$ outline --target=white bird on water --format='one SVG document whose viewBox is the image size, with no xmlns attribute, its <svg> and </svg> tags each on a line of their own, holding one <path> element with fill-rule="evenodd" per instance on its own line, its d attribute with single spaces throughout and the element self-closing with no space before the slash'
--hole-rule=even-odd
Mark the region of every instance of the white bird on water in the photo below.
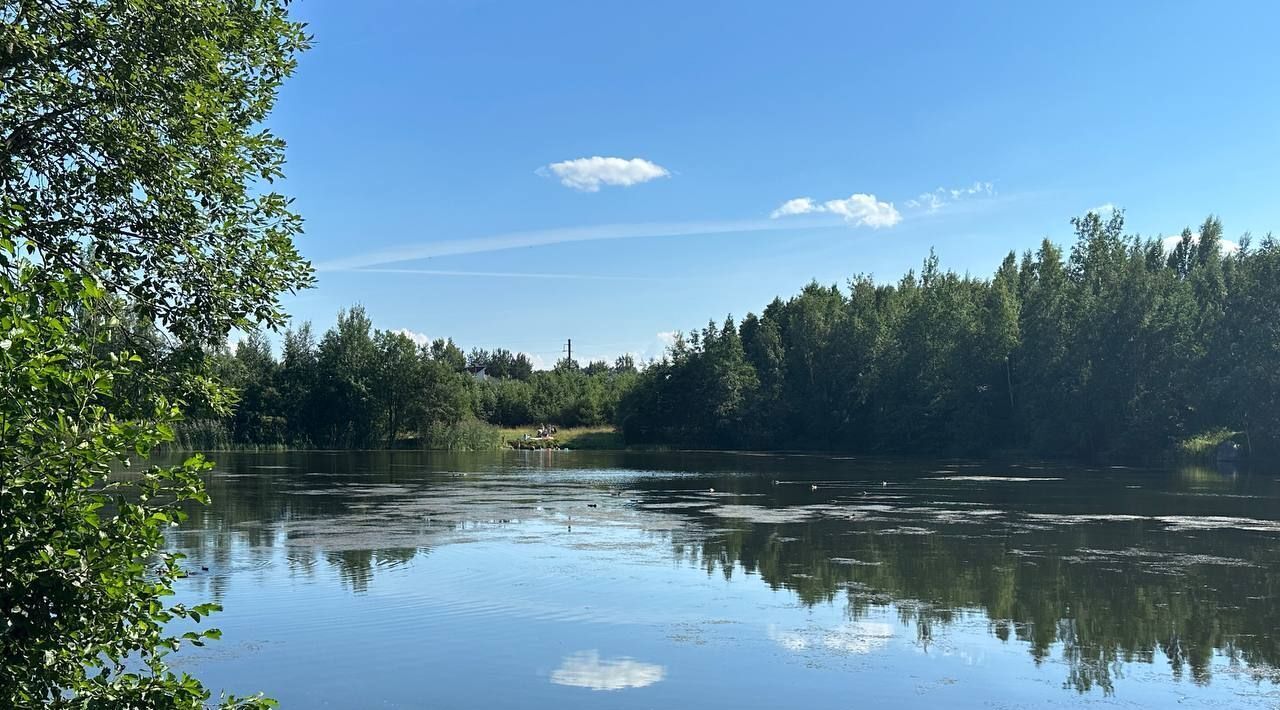
<svg viewBox="0 0 1280 710">
<path fill-rule="evenodd" d="M 815 484 L 812 484 L 811 487 L 811 491 L 816 491 L 818 488 L 819 487 Z"/>
</svg>

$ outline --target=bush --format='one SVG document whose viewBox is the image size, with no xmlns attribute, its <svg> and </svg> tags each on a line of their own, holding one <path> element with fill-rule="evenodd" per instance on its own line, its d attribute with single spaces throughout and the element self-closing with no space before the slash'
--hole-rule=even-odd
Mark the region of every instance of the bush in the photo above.
<svg viewBox="0 0 1280 710">
<path fill-rule="evenodd" d="M 166 654 L 186 643 L 198 644 L 219 634 L 215 628 L 172 636 L 164 626 L 179 617 L 199 621 L 218 606 L 166 604 L 174 580 L 182 575 L 181 555 L 164 553 L 163 529 L 184 519 L 183 502 L 207 502 L 200 474 L 211 466 L 197 455 L 177 466 L 138 468 L 132 461 L 145 458 L 158 445 L 171 442 L 180 410 L 160 393 L 148 398 L 151 410 L 119 412 L 122 390 L 146 384 L 152 392 L 165 392 L 164 381 L 131 352 L 102 352 L 114 322 L 103 305 L 103 291 L 93 279 L 14 261 L 12 245 L 0 245 L 0 289 L 0 415 L 0 537 L 4 567 L 0 574 L 3 652 L 0 656 L 0 706 L 203 708 L 211 693 L 192 677 L 173 673 L 165 662 Z M 227 700 L 230 705 L 267 706 L 265 699 Z"/>
<path fill-rule="evenodd" d="M 1180 458 L 1191 459 L 1215 459 L 1218 447 L 1223 443 L 1234 439 L 1238 433 L 1224 428 L 1217 428 L 1179 441 L 1176 448 L 1176 453 Z"/>
</svg>

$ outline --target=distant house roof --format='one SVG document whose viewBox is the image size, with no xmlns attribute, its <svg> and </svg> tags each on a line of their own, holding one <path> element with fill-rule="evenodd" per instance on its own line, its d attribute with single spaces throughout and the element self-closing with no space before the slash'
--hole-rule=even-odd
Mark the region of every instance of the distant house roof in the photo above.
<svg viewBox="0 0 1280 710">
<path fill-rule="evenodd" d="M 476 380 L 488 380 L 491 376 L 487 374 L 485 365 L 472 365 L 465 368 L 467 372 L 471 374 Z"/>
</svg>

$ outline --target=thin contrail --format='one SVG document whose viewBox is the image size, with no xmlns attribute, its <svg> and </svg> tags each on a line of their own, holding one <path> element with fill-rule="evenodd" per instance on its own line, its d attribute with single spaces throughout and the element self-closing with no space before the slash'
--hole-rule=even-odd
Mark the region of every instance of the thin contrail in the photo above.
<svg viewBox="0 0 1280 710">
<path fill-rule="evenodd" d="M 701 222 L 617 224 L 524 231 L 479 238 L 434 241 L 400 246 L 327 261 L 315 265 L 316 271 L 343 271 L 435 257 L 490 252 L 518 248 L 574 242 L 670 236 L 679 236 L 839 227 L 826 219 L 782 222 L 765 219 Z"/>
<path fill-rule="evenodd" d="M 346 269 L 351 273 L 415 274 L 437 276 L 479 277 L 592 280 L 611 281 L 673 281 L 678 279 L 667 277 L 623 275 L 608 275 L 573 273 L 517 272 L 426 269 L 401 268 L 374 268 Z"/>
</svg>

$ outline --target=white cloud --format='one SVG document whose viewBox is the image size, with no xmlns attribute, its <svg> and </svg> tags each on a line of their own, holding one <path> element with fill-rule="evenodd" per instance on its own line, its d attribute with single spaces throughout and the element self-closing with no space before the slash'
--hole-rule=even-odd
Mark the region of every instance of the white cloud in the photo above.
<svg viewBox="0 0 1280 710">
<path fill-rule="evenodd" d="M 656 333 L 656 337 L 666 348 L 674 344 L 678 333 L 675 329 L 670 331 L 665 331 Z"/>
<path fill-rule="evenodd" d="M 992 182 L 987 182 L 975 181 L 972 185 L 966 188 L 953 189 L 949 190 L 950 194 L 953 199 L 959 199 L 962 197 L 983 194 L 990 196 L 994 194 L 994 188 Z"/>
<path fill-rule="evenodd" d="M 534 370 L 544 370 L 551 369 L 551 365 L 555 363 L 549 364 L 546 358 L 539 354 L 529 353 L 524 353 L 529 360 Z"/>
<path fill-rule="evenodd" d="M 941 194 L 934 192 L 923 193 L 916 198 L 906 200 L 904 204 L 908 207 L 914 209 L 921 208 L 925 209 L 929 212 L 934 212 L 941 208 L 946 202 Z"/>
<path fill-rule="evenodd" d="M 855 193 L 848 198 L 827 201 L 824 205 L 826 211 L 840 215 L 849 223 L 855 226 L 869 226 L 873 228 L 890 227 L 899 223 L 902 219 L 901 215 L 892 203 L 877 201 L 874 195 Z"/>
<path fill-rule="evenodd" d="M 649 686 L 664 679 L 666 670 L 664 666 L 641 662 L 629 658 L 601 659 L 597 650 L 574 653 L 564 659 L 561 665 L 550 676 L 551 682 L 560 685 L 588 688 L 599 691 L 611 691 Z"/>
<path fill-rule="evenodd" d="M 665 168 L 645 159 L 639 158 L 626 159 L 615 157 L 594 156 L 553 163 L 538 169 L 538 175 L 557 177 L 564 186 L 587 192 L 598 192 L 601 186 L 630 186 L 669 176 L 670 172 Z"/>
<path fill-rule="evenodd" d="M 1240 248 L 1239 243 L 1226 239 L 1219 239 L 1220 251 L 1223 255 L 1229 255 L 1237 252 Z M 1171 253 L 1176 247 L 1181 239 L 1180 234 L 1162 238 L 1161 240 L 1165 253 Z M 1193 233 L 1192 238 L 1193 245 L 1199 244 L 1199 233 Z"/>
<path fill-rule="evenodd" d="M 775 219 L 784 216 L 805 214 L 822 211 L 821 207 L 815 204 L 812 198 L 806 197 L 801 197 L 789 200 L 772 212 L 770 216 Z"/>
<path fill-rule="evenodd" d="M 1091 208 L 1087 212 L 1096 214 L 1100 216 L 1108 216 L 1114 213 L 1118 208 L 1112 203 L 1108 202 Z"/>
<path fill-rule="evenodd" d="M 425 334 L 408 329 L 400 328 L 402 329 L 393 329 L 388 332 L 404 335 L 420 347 L 430 344 L 431 338 Z"/>
<path fill-rule="evenodd" d="M 906 207 L 913 209 L 922 209 L 930 213 L 935 212 L 947 205 L 973 196 L 995 196 L 995 191 L 993 183 L 984 181 L 976 181 L 969 186 L 957 188 L 949 188 L 939 187 L 931 192 L 922 193 L 915 198 L 904 201 Z"/>
<path fill-rule="evenodd" d="M 771 213 L 771 218 L 812 213 L 829 213 L 841 216 L 848 223 L 854 226 L 868 226 L 873 228 L 890 227 L 900 223 L 902 216 L 892 203 L 880 201 L 872 194 L 856 193 L 847 198 L 829 200 L 819 204 L 809 197 L 794 198 L 786 202 Z"/>
</svg>

